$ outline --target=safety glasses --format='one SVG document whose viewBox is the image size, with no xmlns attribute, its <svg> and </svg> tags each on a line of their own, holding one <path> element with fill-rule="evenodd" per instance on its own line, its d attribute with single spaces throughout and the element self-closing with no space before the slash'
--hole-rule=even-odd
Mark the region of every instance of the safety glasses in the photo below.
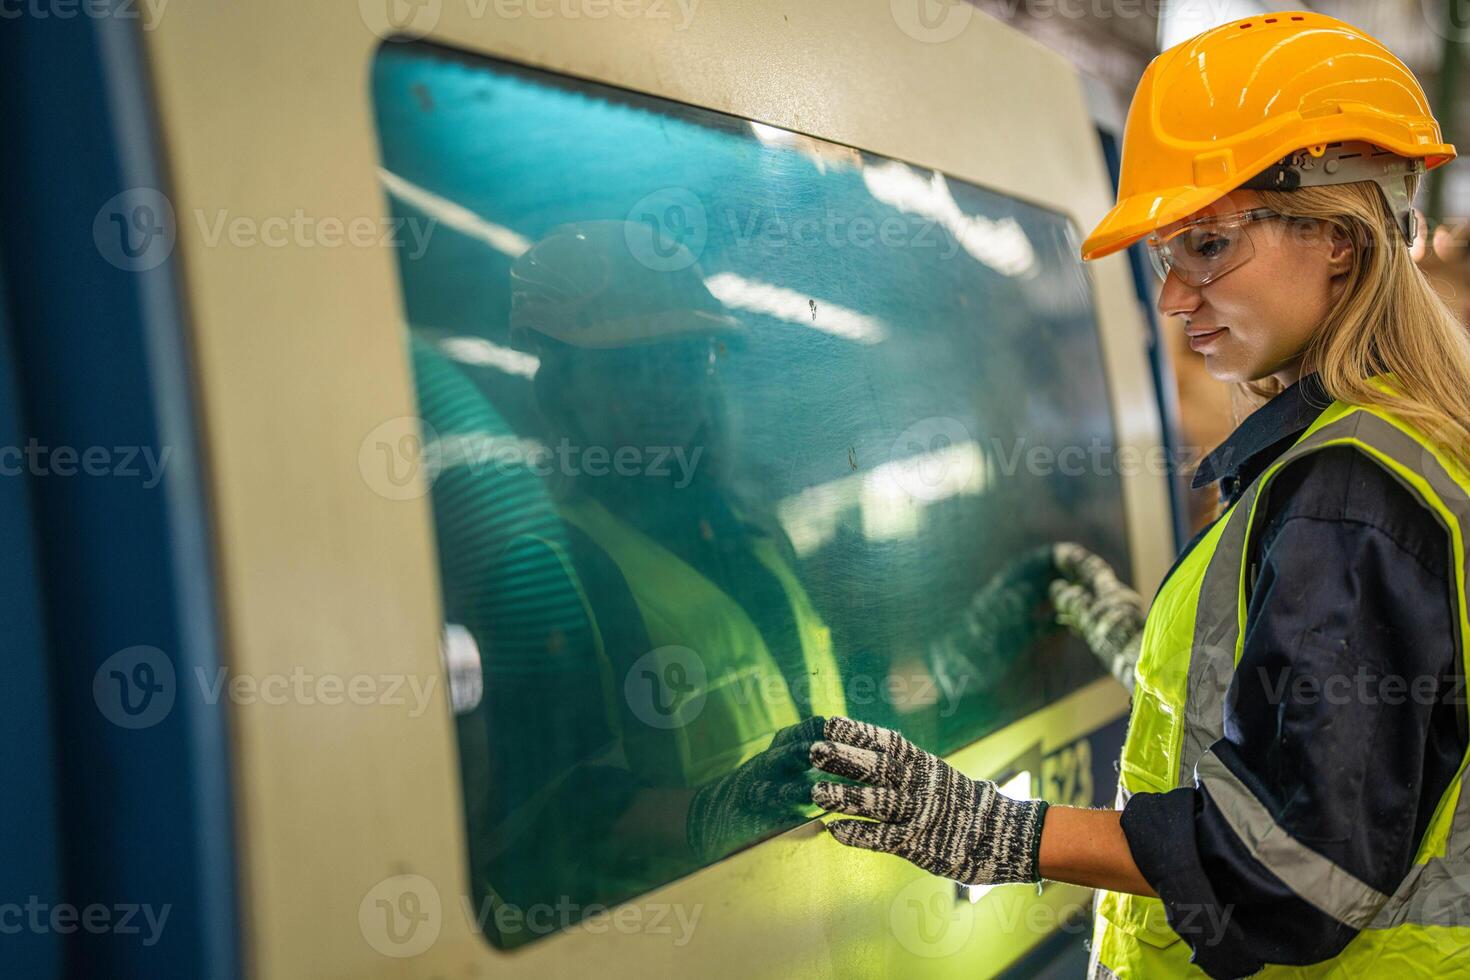
<svg viewBox="0 0 1470 980">
<path fill-rule="evenodd" d="M 1162 237 L 1155 235 L 1147 239 L 1148 251 L 1153 266 L 1161 280 L 1166 280 L 1172 270 L 1183 282 L 1193 287 L 1199 287 L 1218 279 L 1248 261 L 1254 254 L 1252 242 L 1247 227 L 1250 223 L 1282 216 L 1269 208 L 1256 208 L 1225 215 L 1212 215 L 1188 222 Z"/>
</svg>

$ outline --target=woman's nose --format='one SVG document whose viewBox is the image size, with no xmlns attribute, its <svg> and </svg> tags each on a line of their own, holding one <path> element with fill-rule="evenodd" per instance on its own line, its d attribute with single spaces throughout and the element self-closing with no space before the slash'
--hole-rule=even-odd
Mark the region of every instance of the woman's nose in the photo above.
<svg viewBox="0 0 1470 980">
<path fill-rule="evenodd" d="M 1160 292 L 1157 303 L 1157 309 L 1163 316 L 1190 316 L 1202 305 L 1202 295 L 1200 289 L 1186 284 L 1175 271 L 1170 271 Z"/>
</svg>

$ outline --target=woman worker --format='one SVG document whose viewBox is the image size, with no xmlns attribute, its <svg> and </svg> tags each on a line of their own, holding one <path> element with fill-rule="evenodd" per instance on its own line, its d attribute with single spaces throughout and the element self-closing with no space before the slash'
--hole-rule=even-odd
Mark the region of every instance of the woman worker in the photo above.
<svg viewBox="0 0 1470 980">
<path fill-rule="evenodd" d="M 1086 638 L 1134 693 L 1116 810 L 1083 810 L 1001 797 L 992 782 L 967 778 L 891 731 L 843 718 L 828 718 L 810 754 L 815 767 L 854 782 L 819 782 L 812 797 L 824 809 L 852 816 L 827 825 L 841 843 L 902 856 L 938 875 L 977 885 L 1052 879 L 1099 888 L 1091 973 L 1100 977 L 1291 975 L 1430 975 L 1470 965 L 1470 793 L 1466 793 L 1466 545 L 1470 500 L 1470 340 L 1412 262 L 1413 196 L 1422 173 L 1453 158 L 1415 77 L 1373 37 L 1330 17 L 1304 12 L 1261 16 L 1220 26 L 1160 54 L 1145 72 L 1127 118 L 1120 198 L 1082 247 L 1091 260 L 1145 239 L 1163 284 L 1158 311 L 1179 319 L 1213 377 L 1237 383 L 1260 405 L 1198 469 L 1196 485 L 1218 481 L 1223 513 L 1185 548 L 1148 609 L 1099 559 L 1075 545 L 1058 545 L 1052 595 L 1061 619 Z"/>
</svg>

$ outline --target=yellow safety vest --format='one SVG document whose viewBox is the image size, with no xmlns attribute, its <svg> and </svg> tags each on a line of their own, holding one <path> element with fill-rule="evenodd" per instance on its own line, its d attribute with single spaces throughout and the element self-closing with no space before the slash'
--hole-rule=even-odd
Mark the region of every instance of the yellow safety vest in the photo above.
<svg viewBox="0 0 1470 980">
<path fill-rule="evenodd" d="M 623 744 L 632 770 L 653 781 L 673 786 L 696 786 L 728 772 L 767 747 L 774 731 L 802 720 L 781 672 L 758 628 L 743 608 L 696 569 L 591 498 L 582 496 L 561 504 L 561 514 L 602 548 L 621 570 L 641 614 L 651 650 L 632 665 L 609 666 L 610 697 L 621 703 Z M 755 557 L 775 576 L 789 601 L 802 648 L 812 712 L 827 716 L 845 713 L 845 702 L 829 633 L 801 585 L 772 541 L 758 536 L 751 541 Z M 682 715 L 668 720 L 649 714 L 664 678 L 676 678 Z M 654 691 L 639 690 L 646 677 Z"/>
<path fill-rule="evenodd" d="M 1223 700 L 1242 652 L 1249 596 L 1256 574 L 1249 545 L 1259 533 L 1264 501 L 1274 478 L 1291 461 L 1329 446 L 1351 445 L 1384 466 L 1439 518 L 1451 536 L 1461 644 L 1470 670 L 1470 622 L 1467 618 L 1465 529 L 1470 526 L 1470 473 L 1417 430 L 1389 412 L 1334 401 L 1279 460 L 1262 473 L 1177 566 L 1148 611 L 1138 667 L 1130 724 L 1121 759 L 1118 807 L 1134 792 L 1165 792 L 1182 785 L 1196 785 L 1209 795 L 1248 852 L 1305 901 L 1359 933 L 1336 958 L 1307 967 L 1268 966 L 1259 976 L 1341 977 L 1446 975 L 1470 970 L 1470 793 L 1461 792 L 1470 753 L 1439 802 L 1416 853 L 1413 866 L 1394 893 L 1385 895 L 1292 837 L 1210 749 L 1223 735 Z M 1167 923 L 1160 900 L 1107 891 L 1099 893 L 1093 939 L 1091 977 L 1132 979 L 1205 975 L 1189 963 L 1190 949 Z M 1385 379 L 1374 379 L 1379 388 L 1392 391 Z"/>
</svg>

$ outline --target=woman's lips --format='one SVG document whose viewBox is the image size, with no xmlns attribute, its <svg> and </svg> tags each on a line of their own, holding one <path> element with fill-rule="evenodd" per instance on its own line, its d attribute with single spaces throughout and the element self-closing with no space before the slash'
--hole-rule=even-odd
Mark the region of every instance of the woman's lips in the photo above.
<svg viewBox="0 0 1470 980">
<path fill-rule="evenodd" d="M 1197 351 L 1208 345 L 1225 333 L 1228 328 L 1220 328 L 1212 331 L 1194 332 L 1188 332 L 1190 349 Z"/>
</svg>

